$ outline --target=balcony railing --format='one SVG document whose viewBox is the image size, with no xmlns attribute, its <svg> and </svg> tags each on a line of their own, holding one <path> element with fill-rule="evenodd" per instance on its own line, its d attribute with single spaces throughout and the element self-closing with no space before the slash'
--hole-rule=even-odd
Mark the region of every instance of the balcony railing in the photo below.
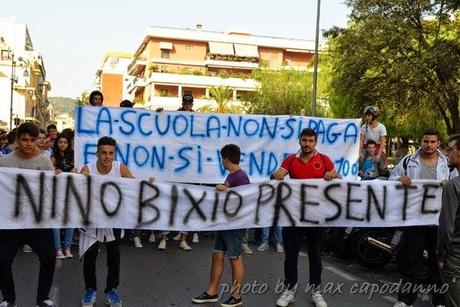
<svg viewBox="0 0 460 307">
<path fill-rule="evenodd" d="M 137 75 L 141 70 L 145 69 L 146 63 L 147 63 L 145 59 L 143 58 L 133 58 L 133 60 L 131 62 L 128 66 L 128 74 L 131 75 Z"/>
<path fill-rule="evenodd" d="M 259 67 L 259 63 L 257 62 L 234 61 L 224 60 L 218 60 L 211 58 L 213 57 L 208 57 L 205 62 L 206 66 L 210 67 L 225 68 L 246 69 L 252 70 L 260 68 Z"/>
<path fill-rule="evenodd" d="M 145 78 L 137 77 L 135 77 L 127 87 L 128 94 L 129 93 L 131 93 L 135 88 L 144 87 L 145 87 L 146 83 L 146 82 Z"/>
</svg>

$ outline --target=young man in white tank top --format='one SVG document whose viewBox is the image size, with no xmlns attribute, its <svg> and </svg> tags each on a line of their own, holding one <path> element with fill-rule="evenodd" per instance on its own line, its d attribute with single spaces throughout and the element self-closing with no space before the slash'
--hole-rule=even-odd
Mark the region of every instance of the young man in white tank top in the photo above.
<svg viewBox="0 0 460 307">
<path fill-rule="evenodd" d="M 119 283 L 120 259 L 119 240 L 123 237 L 124 233 L 122 229 L 93 229 L 80 229 L 80 255 L 84 255 L 84 275 L 86 292 L 82 302 L 82 307 L 93 307 L 96 301 L 96 263 L 99 247 L 99 242 L 105 242 L 107 253 L 107 264 L 108 268 L 107 283 L 105 290 L 105 301 L 107 305 L 114 307 L 121 307 L 122 303 L 117 288 Z M 94 175 L 99 175 L 113 177 L 135 178 L 127 166 L 117 161 L 114 161 L 115 154 L 116 142 L 113 138 L 107 137 L 103 137 L 98 140 L 97 157 L 96 161 L 83 167 L 81 171 L 85 176 Z M 153 182 L 155 178 L 151 177 L 148 182 Z"/>
</svg>

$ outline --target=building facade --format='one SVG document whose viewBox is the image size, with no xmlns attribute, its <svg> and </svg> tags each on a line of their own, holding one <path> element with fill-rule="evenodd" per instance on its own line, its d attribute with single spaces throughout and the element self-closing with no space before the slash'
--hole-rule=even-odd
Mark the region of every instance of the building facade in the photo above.
<svg viewBox="0 0 460 307">
<path fill-rule="evenodd" d="M 127 75 L 127 68 L 131 61 L 131 53 L 110 51 L 105 54 L 100 66 L 96 72 L 95 87 L 104 94 L 104 105 L 109 106 L 118 106 L 123 99 L 129 99 L 130 96 L 127 90 L 128 85 L 134 77 Z"/>
<path fill-rule="evenodd" d="M 38 51 L 34 50 L 30 34 L 26 24 L 16 23 L 14 18 L 6 20 L 0 20 L 0 128 L 13 128 L 18 124 L 25 122 L 32 122 L 44 126 L 50 121 L 48 111 L 48 93 L 51 89 L 50 82 L 46 80 L 46 72 L 43 57 Z"/>
<path fill-rule="evenodd" d="M 62 131 L 67 128 L 74 129 L 75 123 L 75 122 L 74 118 L 67 113 L 62 113 L 58 115 L 57 114 L 54 118 L 54 123 L 55 121 L 56 125 L 58 131 Z"/>
<path fill-rule="evenodd" d="M 160 27 L 151 27 L 147 29 L 127 68 L 129 75 L 133 77 L 127 87 L 127 91 L 137 103 L 153 109 L 160 107 L 170 110 L 177 109 L 180 105 L 181 97 L 186 93 L 191 93 L 195 98 L 195 108 L 209 104 L 209 90 L 213 87 L 230 87 L 233 91 L 233 101 L 244 99 L 245 94 L 255 91 L 257 84 L 251 77 L 253 71 L 257 69 L 272 69 L 276 70 L 287 69 L 310 70 L 314 53 L 314 42 L 310 41 L 284 38 L 257 36 L 249 33 L 233 32 L 224 33 L 203 30 L 199 24 L 195 29 L 184 29 Z"/>
</svg>

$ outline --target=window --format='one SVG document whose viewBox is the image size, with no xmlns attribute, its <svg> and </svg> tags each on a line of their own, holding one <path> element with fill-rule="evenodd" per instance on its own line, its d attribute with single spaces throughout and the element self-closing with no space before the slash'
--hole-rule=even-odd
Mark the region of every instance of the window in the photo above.
<svg viewBox="0 0 460 307">
<path fill-rule="evenodd" d="M 1 50 L 1 60 L 4 61 L 9 60 L 11 59 L 10 55 L 10 51 L 8 50 Z"/>
<path fill-rule="evenodd" d="M 170 50 L 162 49 L 161 52 L 161 58 L 164 59 L 169 59 L 170 57 Z"/>
<path fill-rule="evenodd" d="M 109 60 L 111 65 L 117 65 L 119 62 L 119 58 L 115 57 L 110 57 L 110 58 Z"/>
<path fill-rule="evenodd" d="M 185 45 L 185 50 L 189 51 L 193 51 L 194 50 L 194 46 L 192 45 Z"/>
<path fill-rule="evenodd" d="M 165 97 L 169 96 L 169 92 L 168 89 L 160 89 L 160 95 L 161 97 Z"/>
</svg>

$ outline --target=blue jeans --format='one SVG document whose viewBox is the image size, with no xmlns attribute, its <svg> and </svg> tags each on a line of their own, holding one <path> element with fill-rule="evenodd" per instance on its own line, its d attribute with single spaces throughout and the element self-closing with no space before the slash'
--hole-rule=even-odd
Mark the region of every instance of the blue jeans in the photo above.
<svg viewBox="0 0 460 307">
<path fill-rule="evenodd" d="M 61 246 L 61 240 L 60 233 L 60 229 L 53 229 L 54 245 L 56 250 L 63 248 L 66 249 L 70 249 L 74 231 L 74 229 L 68 228 L 66 230 L 65 228 L 65 233 L 64 237 L 63 246 Z"/>
<path fill-rule="evenodd" d="M 274 238 L 275 244 L 281 244 L 283 243 L 282 234 L 282 227 L 280 226 L 274 226 Z M 263 243 L 268 243 L 270 227 L 266 227 L 262 229 L 262 239 Z"/>
</svg>

